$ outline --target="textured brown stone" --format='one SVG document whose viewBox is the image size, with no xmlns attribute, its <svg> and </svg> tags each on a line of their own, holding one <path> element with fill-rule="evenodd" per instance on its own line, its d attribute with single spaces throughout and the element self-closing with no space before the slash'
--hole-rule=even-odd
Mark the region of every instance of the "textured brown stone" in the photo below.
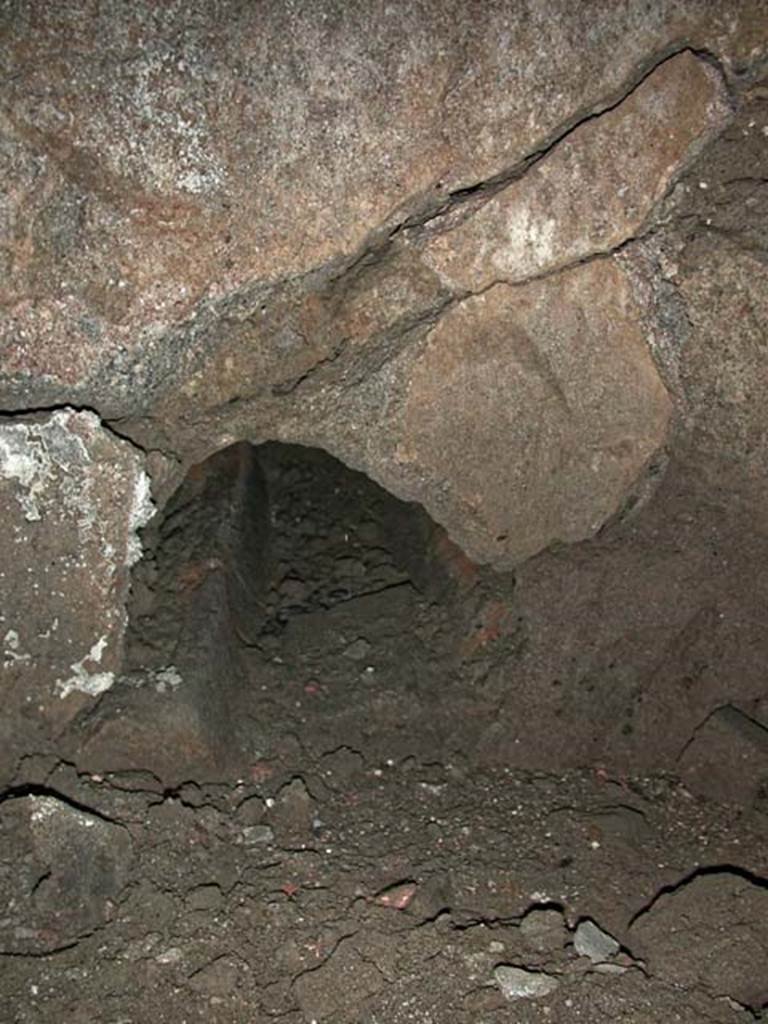
<svg viewBox="0 0 768 1024">
<path fill-rule="evenodd" d="M 595 254 L 609 252 L 636 233 L 664 194 L 674 176 L 702 143 L 726 122 L 729 112 L 724 86 L 718 72 L 688 52 L 671 58 L 655 70 L 632 94 L 617 107 L 578 127 L 518 180 L 491 199 L 482 209 L 455 229 L 435 237 L 425 251 L 425 260 L 451 287 L 476 292 L 496 281 L 520 281 Z"/>
<path fill-rule="evenodd" d="M 677 185 L 665 205 L 662 221 L 666 226 L 641 243 L 626 247 L 626 261 L 643 315 L 645 333 L 670 384 L 678 394 L 686 428 L 680 447 L 714 494 L 722 495 L 734 511 L 744 503 L 765 529 L 768 470 L 768 430 L 764 413 L 768 405 L 768 376 L 765 371 L 768 348 L 765 325 L 768 320 L 768 190 L 766 183 L 768 160 L 768 90 L 764 82 L 751 89 L 727 130 L 706 150 Z"/>
<path fill-rule="evenodd" d="M 662 893 L 634 922 L 629 931 L 629 944 L 634 952 L 646 960 L 654 976 L 682 989 L 702 988 L 721 998 L 728 997 L 747 1007 L 756 1009 L 763 1006 L 768 995 L 768 893 L 761 882 L 748 880 L 747 872 L 724 869 L 703 874 Z"/>
<path fill-rule="evenodd" d="M 0 776 L 5 768 L 21 714 L 27 719 L 38 716 L 60 725 L 111 685 L 121 660 L 129 566 L 141 555 L 136 531 L 150 516 L 149 482 L 137 451 L 105 430 L 92 413 L 61 410 L 49 415 L 21 418 L 0 426 L 0 498 L 4 527 L 0 545 L 0 639 L 2 643 L 4 713 L 1 726 L 8 737 L 0 761 Z"/>
<path fill-rule="evenodd" d="M 381 440 L 372 444 L 376 470 L 394 491 L 406 489 L 409 497 L 424 501 L 471 557 L 499 565 L 515 563 L 556 541 L 571 541 L 592 535 L 620 506 L 650 457 L 664 442 L 671 404 L 637 326 L 638 314 L 622 271 L 611 260 L 599 260 L 520 287 L 501 285 L 462 303 L 443 316 L 420 351 L 408 351 L 392 372 L 403 392 L 399 411 L 381 420 Z"/>
<path fill-rule="evenodd" d="M 0 853 L 3 865 L 14 865 L 16 873 L 0 872 L 0 890 L 4 911 L 0 926 L 0 952 L 7 954 L 40 954 L 72 945 L 81 937 L 104 925 L 112 916 L 116 902 L 125 883 L 132 855 L 132 843 L 128 829 L 76 808 L 52 796 L 27 796 L 0 803 Z"/>
<path fill-rule="evenodd" d="M 402 497 L 419 501 L 471 558 L 504 568 L 551 544 L 591 536 L 643 486 L 645 469 L 667 441 L 670 403 L 645 343 L 651 342 L 680 413 L 675 451 L 700 449 L 702 474 L 725 502 L 731 479 L 754 485 L 753 513 L 764 516 L 764 282 L 763 236 L 765 117 L 758 106 L 740 121 L 766 49 L 765 4 L 667 0 L 652 5 L 490 0 L 481 19 L 461 0 L 401 6 L 261 3 L 98 4 L 84 0 L 44 6 L 21 1 L 0 14 L 5 85 L 0 102 L 0 305 L 0 401 L 6 411 L 75 404 L 92 408 L 146 448 L 161 503 L 192 464 L 237 441 L 291 440 L 326 448 Z M 2 610 L 9 715 L 4 726 L 2 771 L 21 747 L 12 737 L 22 709 L 57 728 L 88 709 L 119 671 L 129 511 L 143 460 L 100 427 L 96 415 L 64 412 L 6 422 L 0 430 L 14 469 L 0 480 L 3 501 L 10 509 Z M 216 746 L 204 732 L 206 690 L 176 732 L 170 725 L 191 692 L 150 673 L 134 693 L 147 715 L 125 743 L 124 768 L 151 744 L 171 779 L 185 741 L 200 764 Z M 729 84 L 735 119 L 706 153 L 728 136 L 721 181 L 684 178 L 689 160 L 726 122 L 723 81 Z M 647 228 L 646 291 L 629 292 L 624 274 L 632 258 L 592 258 Z M 514 207 L 520 222 L 554 224 L 545 260 L 508 246 L 508 215 Z M 92 764 L 108 764 L 124 704 L 115 687 L 102 701 Z M 199 622 L 222 602 L 210 565 L 193 563 L 184 582 L 200 586 Z M 661 235 L 696 234 L 677 269 Z M 219 640 L 191 626 L 200 643 L 190 660 L 216 659 Z M 698 195 L 698 204 L 657 203 L 681 173 L 673 194 Z M 68 457 L 38 465 L 38 455 L 64 445 Z M 222 714 L 214 738 L 231 746 L 230 723 Z M 45 516 L 38 522 L 23 517 L 46 495 Z M 668 361 L 657 340 L 665 329 L 675 350 Z M 479 638 L 499 627 L 490 611 Z M 655 312 L 644 300 L 671 293 Z M 79 464 L 79 437 L 90 454 Z"/>
<path fill-rule="evenodd" d="M 689 342 L 682 354 L 680 368 L 689 402 L 697 448 L 738 469 L 739 475 L 754 492 L 765 496 L 768 471 L 768 430 L 764 413 L 768 405 L 768 376 L 765 371 L 768 348 L 765 326 L 768 321 L 768 272 L 763 262 L 752 254 L 729 249 L 708 253 L 706 262 L 682 272 L 679 279 L 680 293 L 685 300 L 692 329 Z"/>
<path fill-rule="evenodd" d="M 406 365 L 430 329 L 452 331 L 462 317 L 434 266 L 459 289 L 494 279 L 472 268 L 479 253 L 489 266 L 507 221 L 500 210 L 514 200 L 534 224 L 542 201 L 559 232 L 551 257 L 513 272 L 527 276 L 617 244 L 639 225 L 690 153 L 725 119 L 720 73 L 691 53 L 705 49 L 720 59 L 726 77 L 754 66 L 767 46 L 760 4 L 666 0 L 639 14 L 634 4 L 600 1 L 586 13 L 579 4 L 493 0 L 480 19 L 460 1 L 409 4 L 407 11 L 370 3 L 355 9 L 330 2 L 287 10 L 284 4 L 126 5 L 73 2 L 62 5 L 16 4 L 0 20 L 9 69 L 0 108 L 4 181 L 0 345 L 0 400 L 11 409 L 78 402 L 115 418 L 143 445 L 177 455 L 180 474 L 161 483 L 164 496 L 188 465 L 237 440 L 294 439 L 327 446 L 404 496 L 415 495 L 447 525 L 470 513 L 460 535 L 487 559 L 489 528 L 505 533 L 498 494 L 486 510 L 484 488 L 446 490 L 444 465 L 429 446 L 396 473 L 384 445 L 395 438 L 380 409 L 399 402 L 402 382 L 388 395 L 388 366 Z M 543 486 L 523 505 L 540 526 L 514 552 L 537 549 L 532 536 L 576 538 L 614 508 L 643 460 L 639 454 L 597 501 L 582 498 L 562 523 Z M 564 455 L 563 427 L 516 420 L 517 437 L 543 445 L 539 478 Z M 494 404 L 443 412 L 447 423 L 469 418 L 495 436 Z M 460 189 L 523 175 L 478 210 Z M 455 276 L 437 260 L 438 246 L 448 247 L 470 277 Z M 495 303 L 472 307 L 476 327 Z M 465 345 L 454 357 L 474 360 L 474 347 Z M 61 47 L 63 38 L 80 38 L 79 47 Z M 527 163 L 562 139 L 524 174 Z M 655 421 L 645 435 L 660 437 Z"/>
<path fill-rule="evenodd" d="M 730 704 L 718 708 L 696 728 L 678 759 L 677 770 L 691 792 L 711 800 L 745 806 L 754 805 L 762 796 L 768 786 L 768 728 L 759 720 Z"/>
<path fill-rule="evenodd" d="M 4 322 L 0 334 L 1 393 L 14 408 L 76 400 L 104 410 L 106 402 L 134 412 L 151 388 L 173 385 L 196 331 L 229 296 L 256 283 L 274 282 L 353 257 L 415 213 L 437 208 L 452 192 L 510 172 L 585 116 L 619 100 L 661 53 L 687 45 L 708 50 L 738 70 L 767 49 L 760 0 L 733 5 L 726 0 L 664 0 L 642 9 L 630 1 L 601 0 L 585 9 L 566 0 L 496 1 L 484 4 L 482 18 L 462 0 L 401 5 L 321 3 L 288 7 L 278 0 L 253 5 L 227 0 L 206 4 L 80 3 L 16 3 L 5 8 L 0 21 L 5 68 L 0 116 L 4 236 L 2 240 Z"/>
</svg>

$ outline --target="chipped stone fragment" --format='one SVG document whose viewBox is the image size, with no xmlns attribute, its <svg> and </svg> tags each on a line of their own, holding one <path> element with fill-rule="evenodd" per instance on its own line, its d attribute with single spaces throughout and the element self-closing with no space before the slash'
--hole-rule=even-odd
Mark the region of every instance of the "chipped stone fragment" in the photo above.
<svg viewBox="0 0 768 1024">
<path fill-rule="evenodd" d="M 268 844 L 274 842 L 274 832 L 271 827 L 264 825 L 253 825 L 243 828 L 243 841 L 245 845 L 250 845 Z"/>
<path fill-rule="evenodd" d="M 610 935 L 602 929 L 593 921 L 589 919 L 585 919 L 578 923 L 574 936 L 574 948 L 579 955 L 588 957 L 594 963 L 600 963 L 609 959 L 617 954 L 620 949 L 620 944 Z"/>
<path fill-rule="evenodd" d="M 494 979 L 507 1000 L 515 1000 L 529 998 L 538 998 L 554 993 L 559 983 L 557 979 L 543 972 L 530 971 L 525 969 L 507 965 L 500 965 L 494 969 Z"/>
<path fill-rule="evenodd" d="M 539 952 L 554 952 L 562 949 L 568 936 L 563 915 L 560 910 L 553 908 L 533 908 L 525 916 L 521 922 L 519 928 L 527 945 Z"/>
<path fill-rule="evenodd" d="M 412 882 L 406 882 L 389 887 L 374 897 L 375 902 L 385 907 L 400 910 L 404 910 L 408 908 L 412 901 L 418 888 L 416 884 Z"/>
<path fill-rule="evenodd" d="M 106 923 L 112 916 L 115 902 L 126 882 L 133 854 L 133 844 L 127 829 L 67 803 L 52 795 L 11 798 L 0 803 L 0 863 L 15 866 L 11 873 L 0 873 L 0 902 L 5 909 L 0 922 L 0 952 L 8 954 L 40 954 L 65 946 Z"/>
</svg>

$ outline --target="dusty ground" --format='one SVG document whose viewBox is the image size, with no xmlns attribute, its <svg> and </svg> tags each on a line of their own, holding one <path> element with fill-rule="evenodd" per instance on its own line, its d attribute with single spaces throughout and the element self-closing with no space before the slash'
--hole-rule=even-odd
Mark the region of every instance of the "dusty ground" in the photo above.
<svg viewBox="0 0 768 1024">
<path fill-rule="evenodd" d="M 672 772 L 634 777 L 584 757 L 584 768 L 545 772 L 506 767 L 482 743 L 500 720 L 487 682 L 524 664 L 525 608 L 515 606 L 515 578 L 476 571 L 422 517 L 321 453 L 275 447 L 262 452 L 262 485 L 270 499 L 269 541 L 249 635 L 237 638 L 241 678 L 227 698 L 251 744 L 238 772 L 168 780 L 140 767 L 100 773 L 71 764 L 27 761 L 24 775 L 40 780 L 7 793 L 0 808 L 2 1021 L 25 1022 L 308 1022 L 402 1024 L 515 1021 L 747 1022 L 764 1018 L 768 1004 L 768 824 L 764 799 L 720 804 L 694 793 Z M 170 538 L 195 535 L 183 510 L 163 533 L 169 556 L 157 551 L 156 594 L 135 626 L 134 655 L 156 663 L 143 688 L 171 702 L 195 682 L 182 648 L 190 636 L 166 612 L 174 599 L 197 631 L 219 633 L 207 581 L 223 574 L 213 554 L 193 582 Z M 218 511 L 194 520 L 200 525 L 225 516 L 231 494 L 217 485 Z M 584 922 L 598 925 L 598 946 L 584 946 Z"/>
<path fill-rule="evenodd" d="M 468 775 L 458 766 L 371 762 L 345 747 L 318 758 L 299 752 L 258 768 L 259 782 L 186 788 L 175 796 L 118 791 L 106 783 L 82 784 L 90 806 L 113 816 L 112 830 L 131 837 L 123 887 L 104 905 L 104 918 L 78 941 L 71 932 L 57 952 L 4 959 L 5 1021 L 142 1022 L 308 1020 L 387 1022 L 630 1020 L 703 1022 L 762 1019 L 737 1003 L 760 1007 L 767 997 L 766 885 L 745 871 L 768 874 L 766 818 L 703 805 L 671 779 L 651 778 L 614 781 L 576 772 L 559 777 L 499 771 Z M 584 916 L 621 939 L 625 953 L 609 959 L 615 974 L 575 953 L 571 928 Z M 499 964 L 543 971 L 557 983 L 550 995 L 509 1002 L 493 978 Z M 35 890 L 33 923 L 42 922 L 53 906 L 44 897 L 55 876 Z M 52 820 L 78 813 L 58 805 Z M 21 798 L 39 807 L 43 797 Z"/>
</svg>

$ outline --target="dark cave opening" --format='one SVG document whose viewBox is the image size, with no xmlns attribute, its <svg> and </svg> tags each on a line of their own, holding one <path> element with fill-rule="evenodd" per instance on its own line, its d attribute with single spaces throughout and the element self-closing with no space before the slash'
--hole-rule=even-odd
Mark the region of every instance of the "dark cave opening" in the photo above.
<svg viewBox="0 0 768 1024">
<path fill-rule="evenodd" d="M 688 514 L 687 478 L 670 476 L 655 503 L 583 545 L 549 552 L 506 574 L 473 564 L 421 506 L 400 499 L 321 449 L 271 442 L 258 446 L 243 442 L 221 450 L 193 468 L 142 537 L 145 555 L 134 570 L 124 667 L 118 681 L 82 721 L 83 763 L 96 772 L 148 772 L 170 788 L 190 779 L 205 782 L 248 775 L 255 764 L 299 752 L 319 760 L 343 746 L 372 763 L 463 763 L 469 771 L 500 765 L 528 771 L 597 767 L 617 777 L 632 772 L 682 770 L 691 785 L 756 800 L 762 792 L 763 707 L 751 695 L 760 672 L 758 625 L 740 613 L 743 587 L 730 592 L 711 575 L 711 552 Z M 713 762 L 713 739 L 725 728 L 725 753 Z M 712 712 L 727 703 L 739 709 L 738 723 Z M 714 607 L 732 601 L 732 614 L 715 614 Z M 744 720 L 759 723 L 744 738 Z M 741 768 L 755 761 L 756 778 Z M 701 584 L 681 589 L 693 577 Z"/>
<path fill-rule="evenodd" d="M 144 538 L 146 557 L 135 568 L 123 683 L 101 703 L 92 749 L 102 749 L 108 734 L 110 765 L 123 770 L 142 763 L 168 782 L 188 777 L 216 778 L 229 771 L 239 772 L 292 741 L 320 755 L 343 746 L 364 750 L 375 759 L 441 759 L 452 751 L 471 752 L 494 712 L 481 683 L 516 642 L 511 602 L 515 578 L 474 565 L 419 505 L 399 500 L 361 472 L 354 471 L 321 449 L 272 442 L 256 447 L 244 442 L 222 450 L 192 468 Z"/>
</svg>

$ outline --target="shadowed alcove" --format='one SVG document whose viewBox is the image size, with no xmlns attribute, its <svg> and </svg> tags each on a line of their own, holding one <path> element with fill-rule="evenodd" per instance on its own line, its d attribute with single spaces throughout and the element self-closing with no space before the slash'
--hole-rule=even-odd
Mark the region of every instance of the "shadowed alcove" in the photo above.
<svg viewBox="0 0 768 1024">
<path fill-rule="evenodd" d="M 317 755 L 345 745 L 382 758 L 468 756 L 491 712 L 478 682 L 515 641 L 512 614 L 513 577 L 475 566 L 418 504 L 404 502 L 320 449 L 272 442 L 257 447 L 244 442 L 223 449 L 192 469 L 144 537 L 146 555 L 134 571 L 124 677 L 103 702 L 90 727 L 89 753 L 107 758 L 111 770 L 149 769 L 169 784 L 191 777 L 217 778 L 229 770 L 245 772 L 252 761 L 273 752 L 292 737 Z M 469 723 L 462 710 L 473 707 Z"/>
</svg>

